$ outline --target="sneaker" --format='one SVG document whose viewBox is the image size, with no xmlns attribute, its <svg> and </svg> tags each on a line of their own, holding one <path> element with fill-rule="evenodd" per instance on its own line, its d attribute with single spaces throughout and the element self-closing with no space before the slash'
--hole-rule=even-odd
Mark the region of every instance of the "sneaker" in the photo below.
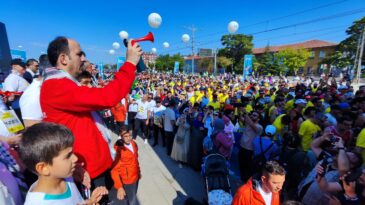
<svg viewBox="0 0 365 205">
<path fill-rule="evenodd" d="M 144 143 L 147 144 L 148 142 L 148 140 L 146 139 L 144 139 Z"/>
</svg>

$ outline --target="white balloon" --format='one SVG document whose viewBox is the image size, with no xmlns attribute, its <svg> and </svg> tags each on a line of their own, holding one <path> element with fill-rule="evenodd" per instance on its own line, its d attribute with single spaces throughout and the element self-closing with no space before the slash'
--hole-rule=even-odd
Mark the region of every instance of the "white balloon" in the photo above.
<svg viewBox="0 0 365 205">
<path fill-rule="evenodd" d="M 125 31 L 121 31 L 120 30 L 119 35 L 122 40 L 127 39 L 128 39 L 128 33 Z"/>
<path fill-rule="evenodd" d="M 161 24 L 162 23 L 162 19 L 160 15 L 157 13 L 151 13 L 148 17 L 148 23 L 150 26 L 150 27 L 154 28 L 158 28 Z"/>
<path fill-rule="evenodd" d="M 182 41 L 186 43 L 187 42 L 190 40 L 190 36 L 187 34 L 183 34 L 182 37 Z"/>
<path fill-rule="evenodd" d="M 157 49 L 156 48 L 152 48 L 151 51 L 152 53 L 156 53 L 157 51 Z"/>
<path fill-rule="evenodd" d="M 163 45 L 164 48 L 168 48 L 169 47 L 169 43 L 168 42 L 164 42 Z"/>
<path fill-rule="evenodd" d="M 234 21 L 231 21 L 228 25 L 228 29 L 229 33 L 233 34 L 234 33 L 238 30 L 239 26 L 238 22 Z"/>
<path fill-rule="evenodd" d="M 111 49 L 110 51 L 109 49 L 109 54 L 114 55 L 115 54 L 115 50 Z"/>
<path fill-rule="evenodd" d="M 120 44 L 118 42 L 114 42 L 112 45 L 113 49 L 117 50 L 118 49 L 120 48 Z"/>
</svg>

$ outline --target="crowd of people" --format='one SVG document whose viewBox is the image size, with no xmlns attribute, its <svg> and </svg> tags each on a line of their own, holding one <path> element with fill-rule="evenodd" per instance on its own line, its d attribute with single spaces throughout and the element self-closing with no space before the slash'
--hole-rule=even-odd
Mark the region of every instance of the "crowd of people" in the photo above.
<svg viewBox="0 0 365 205">
<path fill-rule="evenodd" d="M 166 154 L 176 161 L 179 166 L 188 166 L 197 171 L 201 171 L 204 158 L 212 153 L 224 156 L 231 174 L 239 177 L 243 184 L 231 198 L 233 205 L 254 204 L 329 204 L 334 205 L 365 204 L 365 86 L 360 86 L 356 92 L 349 81 L 324 76 L 317 81 L 309 77 L 299 77 L 289 80 L 284 76 L 264 76 L 258 77 L 229 74 L 215 75 L 206 74 L 134 73 L 142 51 L 138 44 L 128 46 L 126 63 L 108 80 L 103 80 L 95 65 L 86 60 L 86 55 L 75 40 L 59 36 L 49 44 L 47 54 L 41 56 L 38 60 L 30 59 L 25 63 L 16 58 L 11 62 L 12 71 L 3 83 L 0 130 L 0 165 L 2 169 L 0 176 L 0 202 L 7 204 L 108 204 L 136 204 L 140 169 L 138 158 L 137 136 L 142 138 L 145 146 L 161 146 L 166 148 Z M 112 144 L 109 129 L 119 135 L 118 140 Z"/>
</svg>

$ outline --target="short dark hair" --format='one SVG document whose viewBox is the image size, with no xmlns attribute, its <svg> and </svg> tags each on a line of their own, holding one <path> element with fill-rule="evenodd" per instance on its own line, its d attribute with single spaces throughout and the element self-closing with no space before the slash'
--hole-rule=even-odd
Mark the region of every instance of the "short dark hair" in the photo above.
<svg viewBox="0 0 365 205">
<path fill-rule="evenodd" d="M 39 63 L 38 62 L 36 59 L 28 59 L 26 62 L 26 66 L 29 66 L 35 62 Z"/>
<path fill-rule="evenodd" d="M 267 161 L 262 170 L 262 175 L 267 176 L 269 175 L 267 174 L 278 175 L 285 175 L 286 173 L 285 169 L 277 162 L 275 161 Z"/>
<path fill-rule="evenodd" d="M 61 151 L 69 147 L 72 147 L 74 142 L 74 138 L 71 131 L 67 127 L 53 123 L 45 122 L 41 122 L 43 123 L 36 124 L 26 129 L 21 138 L 19 145 L 19 153 L 22 160 L 28 169 L 36 174 L 35 168 L 36 164 L 40 162 L 44 162 L 48 164 L 52 165 L 53 158 L 57 157 Z"/>
<path fill-rule="evenodd" d="M 80 79 L 92 79 L 92 75 L 87 71 L 86 70 L 82 71 L 77 77 L 77 80 L 80 81 L 82 80 Z"/>
<path fill-rule="evenodd" d="M 49 43 L 47 51 L 48 57 L 50 62 L 52 66 L 56 66 L 58 58 L 62 52 L 68 55 L 70 54 L 70 52 L 68 40 L 66 37 L 60 36 L 61 37 L 56 37 L 54 40 Z"/>
</svg>

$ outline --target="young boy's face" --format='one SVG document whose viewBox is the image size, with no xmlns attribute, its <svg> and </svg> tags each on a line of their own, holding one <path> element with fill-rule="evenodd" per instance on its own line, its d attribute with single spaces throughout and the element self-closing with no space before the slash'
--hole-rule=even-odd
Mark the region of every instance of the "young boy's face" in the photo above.
<svg viewBox="0 0 365 205">
<path fill-rule="evenodd" d="M 128 145 L 130 144 L 132 140 L 132 135 L 130 130 L 129 132 L 125 132 L 121 134 L 121 138 L 122 138 L 124 143 Z"/>
<path fill-rule="evenodd" d="M 78 160 L 77 156 L 73 153 L 73 147 L 69 147 L 61 151 L 57 157 L 53 158 L 53 162 L 51 166 L 50 164 L 51 175 L 58 178 L 66 178 L 71 176 L 75 168 L 77 160 Z"/>
<path fill-rule="evenodd" d="M 91 80 L 92 82 L 91 78 L 83 78 L 80 80 L 80 84 L 84 86 L 90 87 L 91 88 L 92 87 Z"/>
</svg>

